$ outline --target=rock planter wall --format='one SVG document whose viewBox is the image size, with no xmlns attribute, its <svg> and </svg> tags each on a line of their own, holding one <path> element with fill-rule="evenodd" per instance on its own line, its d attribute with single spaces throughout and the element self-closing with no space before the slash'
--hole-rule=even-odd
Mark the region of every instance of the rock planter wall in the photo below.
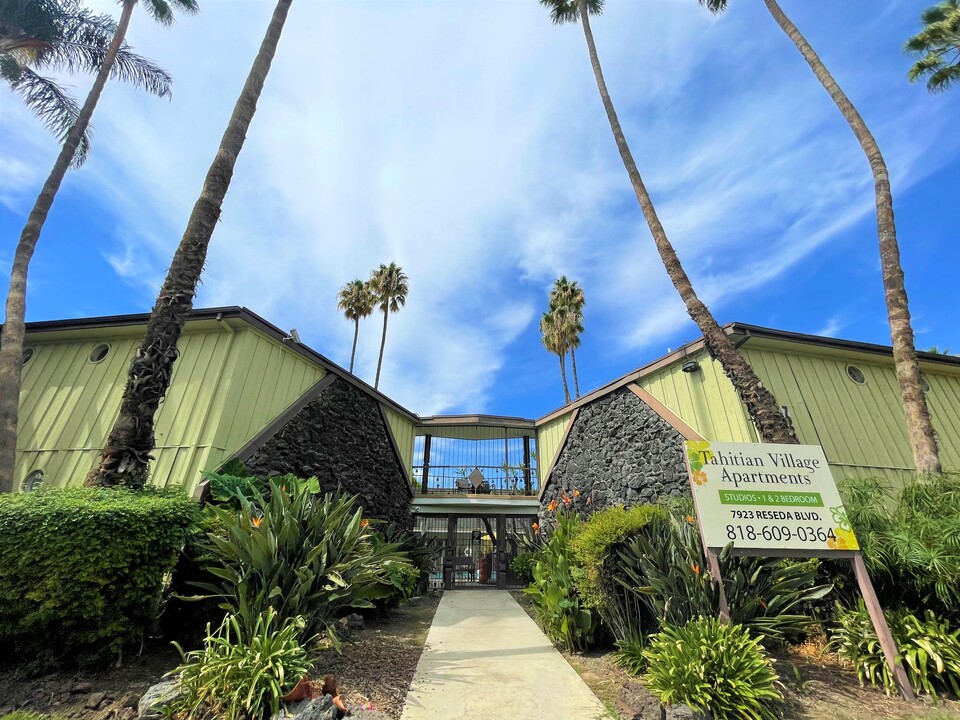
<svg viewBox="0 0 960 720">
<path fill-rule="evenodd" d="M 317 476 L 324 491 L 332 491 L 341 486 L 348 493 L 357 495 L 366 515 L 400 523 L 407 527 L 412 527 L 409 484 L 394 450 L 376 400 L 339 378 L 290 420 L 245 462 L 255 474 L 269 477 L 290 473 L 303 477 Z"/>
<path fill-rule="evenodd" d="M 624 387 L 581 408 L 552 472 L 541 500 L 540 515 L 545 518 L 547 505 L 553 501 L 559 502 L 564 492 L 570 495 L 577 489 L 583 497 L 593 497 L 592 508 L 597 509 L 620 504 L 628 507 L 639 504 L 649 504 L 664 496 L 688 494 L 689 489 L 683 454 L 683 436 L 628 388 Z"/>
</svg>

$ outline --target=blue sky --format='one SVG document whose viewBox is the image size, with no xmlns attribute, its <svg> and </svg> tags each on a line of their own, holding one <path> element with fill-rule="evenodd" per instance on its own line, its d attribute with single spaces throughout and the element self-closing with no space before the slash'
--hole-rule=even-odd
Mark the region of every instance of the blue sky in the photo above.
<svg viewBox="0 0 960 720">
<path fill-rule="evenodd" d="M 582 282 L 588 299 L 579 365 L 582 390 L 599 386 L 698 335 L 662 270 L 606 123 L 578 26 L 554 27 L 535 0 L 493 2 L 296 0 L 214 238 L 197 306 L 244 304 L 283 328 L 297 327 L 304 342 L 346 366 L 353 327 L 336 313 L 336 290 L 382 262 L 398 261 L 411 278 L 407 308 L 391 317 L 382 390 L 422 414 L 465 411 L 538 417 L 562 403 L 558 363 L 540 347 L 537 324 L 551 280 L 562 272 Z M 719 319 L 881 343 L 889 342 L 879 271 L 871 178 L 863 156 L 837 110 L 758 0 L 733 2 L 726 16 L 712 17 L 693 0 L 610 0 L 593 25 L 606 77 L 634 154 L 670 236 L 699 291 Z M 273 7 L 269 1 L 203 0 L 201 13 L 165 30 L 137 13 L 128 38 L 176 77 L 173 100 L 158 100 L 115 84 L 108 86 L 96 115 L 92 157 L 66 180 L 45 229 L 29 275 L 28 320 L 149 311 Z M 891 170 L 899 235 L 919 347 L 960 347 L 954 269 L 960 259 L 956 207 L 960 178 L 960 89 L 935 97 L 904 79 L 909 60 L 900 51 L 927 1 L 782 2 L 876 133 Z M 55 143 L 5 89 L 0 94 L 0 270 L 7 273 L 17 235 L 56 152 Z M 379 316 L 362 324 L 357 373 L 372 381 L 380 333 Z M 78 95 L 87 91 L 85 78 L 71 78 Z M 115 13 L 111 0 L 89 3 Z"/>
</svg>

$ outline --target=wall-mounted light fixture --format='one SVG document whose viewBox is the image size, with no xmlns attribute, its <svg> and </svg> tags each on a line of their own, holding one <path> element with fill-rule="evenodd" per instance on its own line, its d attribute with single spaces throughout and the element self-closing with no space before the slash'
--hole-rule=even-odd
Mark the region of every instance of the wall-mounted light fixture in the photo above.
<svg viewBox="0 0 960 720">
<path fill-rule="evenodd" d="M 685 362 L 682 366 L 682 372 L 687 373 L 691 373 L 696 372 L 700 370 L 700 364 L 696 361 L 692 360 Z"/>
</svg>

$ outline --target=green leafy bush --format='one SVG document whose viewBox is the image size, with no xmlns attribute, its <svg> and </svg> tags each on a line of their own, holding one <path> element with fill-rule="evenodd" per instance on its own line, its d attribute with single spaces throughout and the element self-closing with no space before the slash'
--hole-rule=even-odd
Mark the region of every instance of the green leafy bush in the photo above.
<svg viewBox="0 0 960 720">
<path fill-rule="evenodd" d="M 591 514 L 571 543 L 576 561 L 585 572 L 579 584 L 580 594 L 591 607 L 602 609 L 610 591 L 616 589 L 616 583 L 611 582 L 608 574 L 611 568 L 611 561 L 615 559 L 615 549 L 626 540 L 635 536 L 656 518 L 663 515 L 663 509 L 653 506 L 641 505 L 628 509 L 618 506 L 607 508 Z"/>
<path fill-rule="evenodd" d="M 533 571 L 534 581 L 524 592 L 530 596 L 538 619 L 551 640 L 569 650 L 584 650 L 592 643 L 598 626 L 597 617 L 578 595 L 575 583 L 579 569 L 573 564 L 571 543 L 580 526 L 579 515 L 561 508 L 556 517 L 556 526 L 544 545 Z"/>
<path fill-rule="evenodd" d="M 644 680 L 649 689 L 666 705 L 683 703 L 698 711 L 709 713 L 716 718 L 742 718 L 752 720 L 774 720 L 779 717 L 778 708 L 783 699 L 776 673 L 758 638 L 753 638 L 743 626 L 725 624 L 714 618 L 700 618 L 678 627 L 667 625 L 662 631 L 651 638 L 649 646 L 643 653 L 648 665 Z"/>
<path fill-rule="evenodd" d="M 840 489 L 867 566 L 883 605 L 902 605 L 916 610 L 930 608 L 956 621 L 960 621 L 960 477 L 952 475 L 918 478 L 897 493 L 874 478 L 851 479 L 841 483 Z"/>
<path fill-rule="evenodd" d="M 510 568 L 520 583 L 530 584 L 533 580 L 533 571 L 539 556 L 539 551 L 527 551 L 517 554 L 511 561 Z"/>
<path fill-rule="evenodd" d="M 624 545 L 618 553 L 619 561 L 616 577 L 625 588 L 637 594 L 658 624 L 679 626 L 699 617 L 716 616 L 719 611 L 719 594 L 715 583 L 705 564 L 701 541 L 694 517 L 673 510 L 666 517 L 653 519 L 648 529 Z M 831 591 L 831 585 L 816 585 L 817 561 L 800 563 L 768 558 L 734 556 L 729 545 L 719 555 L 719 564 L 732 621 L 776 643 L 806 631 L 811 619 L 799 611 L 805 603 L 821 598 Z"/>
<path fill-rule="evenodd" d="M 0 496 L 0 643 L 10 658 L 38 670 L 63 664 L 95 664 L 115 659 L 124 647 L 139 644 L 155 628 L 161 609 L 165 576 L 171 571 L 190 525 L 197 516 L 197 505 L 185 496 L 147 487 L 138 491 L 124 488 L 91 488 L 45 489 L 33 493 Z"/>
<path fill-rule="evenodd" d="M 432 537 L 415 532 L 393 522 L 377 527 L 377 532 L 386 542 L 393 543 L 397 549 L 408 557 L 411 564 L 419 571 L 416 585 L 411 594 L 424 594 L 428 589 L 430 575 L 439 569 L 445 542 L 444 538 Z"/>
<path fill-rule="evenodd" d="M 938 690 L 946 690 L 960 697 L 960 629 L 952 629 L 949 623 L 928 610 L 921 619 L 906 610 L 885 611 L 885 616 L 911 684 L 915 690 L 929 693 L 935 697 Z M 837 615 L 838 627 L 832 637 L 832 645 L 841 658 L 853 664 L 862 683 L 883 686 L 887 693 L 891 694 L 897 691 L 893 677 L 886 664 L 878 638 L 864 604 L 861 600 L 854 609 L 839 609 Z"/>
<path fill-rule="evenodd" d="M 643 672 L 647 666 L 647 662 L 643 654 L 648 645 L 648 637 L 641 632 L 633 634 L 630 638 L 615 641 L 616 649 L 613 656 L 615 664 L 623 668 L 629 674 L 634 676 Z"/>
<path fill-rule="evenodd" d="M 169 674 L 177 676 L 183 695 L 170 709 L 187 717 L 216 717 L 228 720 L 260 719 L 280 712 L 280 698 L 292 689 L 311 667 L 307 652 L 298 639 L 305 625 L 302 618 L 283 619 L 271 608 L 260 614 L 249 627 L 235 616 L 228 615 L 215 633 L 211 633 L 209 626 L 203 649 L 186 653 L 175 643 L 182 656 L 182 664 Z"/>
<path fill-rule="evenodd" d="M 361 516 L 362 508 L 355 508 L 355 498 L 340 494 L 314 495 L 305 484 L 287 486 L 275 478 L 270 480 L 270 499 L 258 496 L 255 502 L 243 498 L 239 512 L 228 506 L 211 508 L 211 514 L 224 530 L 208 533 L 204 551 L 216 561 L 207 568 L 212 580 L 194 584 L 221 601 L 220 607 L 237 616 L 244 627 L 250 627 L 262 613 L 272 606 L 284 620 L 303 615 L 302 641 L 324 632 L 336 643 L 332 622 L 349 608 L 371 608 L 374 600 L 386 597 L 392 587 L 389 564 L 407 560 L 392 543 L 374 541 L 373 530 Z"/>
</svg>

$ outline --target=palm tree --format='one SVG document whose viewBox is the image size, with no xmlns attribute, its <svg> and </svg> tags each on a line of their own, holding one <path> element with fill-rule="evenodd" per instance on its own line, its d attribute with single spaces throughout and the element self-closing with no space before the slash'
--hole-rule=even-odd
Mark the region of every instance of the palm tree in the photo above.
<svg viewBox="0 0 960 720">
<path fill-rule="evenodd" d="M 369 282 L 370 288 L 373 294 L 375 303 L 384 314 L 384 319 L 380 350 L 374 388 L 378 389 L 381 372 L 387 329 L 388 316 L 391 312 L 396 313 L 405 303 L 408 291 L 408 278 L 397 264 L 391 261 L 390 265 L 381 264 L 378 269 L 374 271 Z"/>
<path fill-rule="evenodd" d="M 908 72 L 908 79 L 912 82 L 927 76 L 927 89 L 932 92 L 943 92 L 960 79 L 960 0 L 944 0 L 938 4 L 929 8 L 921 13 L 921 21 L 924 26 L 922 31 L 908 40 L 904 47 L 905 51 L 921 56 Z"/>
<path fill-rule="evenodd" d="M 684 303 L 688 313 L 703 333 L 705 346 L 711 356 L 718 361 L 746 407 L 764 442 L 798 443 L 790 418 L 781 413 L 774 397 L 762 384 L 756 374 L 720 327 L 703 302 L 699 299 L 666 234 L 631 153 L 604 80 L 589 20 L 589 14 L 600 15 L 604 0 L 541 0 L 541 4 L 550 9 L 554 24 L 561 24 L 580 20 L 599 92 L 616 143 L 640 206 L 668 275 Z"/>
<path fill-rule="evenodd" d="M 14 77 L 19 70 L 19 78 L 13 86 L 22 90 L 28 102 L 36 103 L 43 95 L 37 83 L 42 79 L 22 63 L 14 67 L 15 56 L 36 58 L 39 62 L 67 68 L 97 67 L 96 77 L 86 99 L 65 135 L 58 157 L 37 198 L 16 246 L 7 297 L 0 355 L 0 492 L 12 492 L 16 456 L 18 411 L 25 326 L 27 276 L 30 261 L 57 193 L 70 166 L 83 157 L 84 139 L 90 120 L 109 77 L 113 75 L 132 82 L 153 93 L 163 96 L 169 94 L 170 78 L 163 70 L 124 49 L 124 40 L 136 0 L 124 0 L 118 24 L 76 9 L 76 4 L 65 4 L 73 14 L 65 19 L 56 17 L 56 4 L 3 0 L 4 16 L 24 23 L 19 32 L 12 24 L 3 27 L 8 37 L 4 76 Z M 150 0 L 145 5 L 156 20 L 169 24 L 174 19 L 170 3 L 187 12 L 196 11 L 196 0 Z M 57 104 L 45 105 L 48 119 L 57 116 Z M 30 36 L 29 29 L 41 26 L 40 38 Z M 112 27 L 114 32 L 106 44 L 104 33 Z M 87 43 L 85 49 L 72 44 L 75 39 Z M 55 86 L 47 83 L 46 92 L 55 94 Z M 64 111 L 71 112 L 68 102 Z M 36 12 L 39 6 L 47 12 Z M 43 17 L 48 24 L 43 30 Z"/>
<path fill-rule="evenodd" d="M 146 483 L 152 451 L 155 447 L 154 416 L 168 388 L 178 354 L 177 343 L 184 325 L 192 310 L 193 300 L 203 269 L 210 241 L 220 216 L 223 202 L 274 57 L 292 0 L 278 0 L 263 39 L 204 181 L 203 185 L 150 316 L 145 336 L 131 363 L 118 417 L 103 449 L 101 463 L 87 476 L 87 485 L 109 485 L 122 484 L 138 487 Z"/>
<path fill-rule="evenodd" d="M 566 320 L 562 329 L 566 343 L 570 350 L 575 393 L 576 398 L 580 397 L 575 351 L 580 345 L 580 335 L 584 332 L 583 321 L 583 308 L 585 304 L 585 297 L 582 289 L 577 282 L 570 280 L 563 274 L 555 282 L 549 294 L 550 309 L 561 307 L 567 310 Z"/>
<path fill-rule="evenodd" d="M 555 354 L 559 357 L 565 404 L 569 404 L 571 400 L 566 377 L 565 358 L 567 348 L 564 335 L 561 329 L 561 316 L 565 311 L 561 309 L 554 309 L 542 314 L 540 325 L 541 339 L 543 346 L 550 352 Z"/>
<path fill-rule="evenodd" d="M 853 132 L 865 155 L 873 175 L 881 268 L 897 378 L 899 382 L 907 432 L 917 472 L 921 474 L 941 474 L 942 468 L 934 430 L 922 384 L 922 376 L 918 361 L 896 231 L 889 174 L 878 144 L 860 114 L 829 72 L 817 54 L 790 19 L 783 12 L 776 0 L 763 0 L 771 16 L 793 43 L 836 105 Z M 698 0 L 714 12 L 721 12 L 727 7 L 727 0 Z"/>
<path fill-rule="evenodd" d="M 345 318 L 356 323 L 350 362 L 349 371 L 352 375 L 353 371 L 359 328 L 359 321 L 372 313 L 374 306 L 374 298 L 368 283 L 356 278 L 342 287 L 338 296 L 338 309 L 343 311 Z"/>
<path fill-rule="evenodd" d="M 97 15 L 82 7 L 78 0 L 0 0 L 0 77 L 63 143 L 78 120 L 80 107 L 66 89 L 50 77 L 39 74 L 38 70 L 47 69 L 66 73 L 81 72 L 99 73 L 118 25 L 109 15 Z M 148 60 L 132 52 L 126 43 L 122 43 L 110 68 L 111 77 L 132 82 L 159 96 L 169 95 L 171 79 L 167 73 Z M 84 128 L 79 145 L 73 159 L 75 165 L 82 164 L 89 147 L 88 128 Z"/>
</svg>

